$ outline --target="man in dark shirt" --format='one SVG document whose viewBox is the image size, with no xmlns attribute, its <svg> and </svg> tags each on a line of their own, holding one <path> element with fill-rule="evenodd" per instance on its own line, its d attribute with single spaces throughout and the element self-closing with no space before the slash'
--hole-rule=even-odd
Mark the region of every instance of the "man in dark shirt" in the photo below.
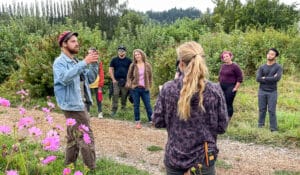
<svg viewBox="0 0 300 175">
<path fill-rule="evenodd" d="M 267 55 L 267 63 L 261 66 L 260 67 L 257 72 L 256 81 L 260 83 L 259 85 L 258 98 L 259 112 L 258 127 L 260 128 L 264 126 L 265 124 L 266 111 L 268 109 L 270 121 L 270 129 L 273 133 L 273 131 L 278 131 L 276 114 L 277 94 L 277 82 L 281 79 L 282 71 L 282 67 L 277 62 L 276 64 L 276 59 L 279 55 L 279 52 L 274 48 L 272 48 L 268 50 Z"/>
<path fill-rule="evenodd" d="M 122 46 L 118 46 L 118 56 L 112 59 L 110 63 L 109 72 L 109 74 L 112 80 L 113 86 L 112 108 L 112 111 L 111 116 L 115 116 L 116 113 L 118 108 L 118 100 L 121 92 L 121 101 L 122 109 L 125 109 L 128 91 L 129 90 L 125 87 L 127 75 L 129 67 L 132 62 L 130 58 L 126 57 L 126 47 Z"/>
</svg>

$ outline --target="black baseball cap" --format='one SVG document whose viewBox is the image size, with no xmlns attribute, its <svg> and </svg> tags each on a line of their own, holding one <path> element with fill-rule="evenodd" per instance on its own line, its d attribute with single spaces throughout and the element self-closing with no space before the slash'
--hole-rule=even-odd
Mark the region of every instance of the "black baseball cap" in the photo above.
<svg viewBox="0 0 300 175">
<path fill-rule="evenodd" d="M 122 45 L 120 45 L 119 47 L 118 45 L 118 50 L 122 50 L 126 51 L 126 47 Z"/>
</svg>

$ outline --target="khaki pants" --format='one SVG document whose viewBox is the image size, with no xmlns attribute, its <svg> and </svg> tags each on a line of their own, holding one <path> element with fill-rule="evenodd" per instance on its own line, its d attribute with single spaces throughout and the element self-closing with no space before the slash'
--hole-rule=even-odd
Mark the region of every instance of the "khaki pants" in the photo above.
<svg viewBox="0 0 300 175">
<path fill-rule="evenodd" d="M 76 120 L 76 124 L 73 126 L 68 126 L 67 129 L 67 144 L 65 156 L 65 165 L 72 164 L 70 163 L 75 163 L 79 154 L 79 150 L 80 151 L 83 159 L 84 164 L 92 170 L 96 168 L 95 146 L 93 133 L 89 123 L 89 118 L 86 111 L 63 111 L 66 118 L 72 118 Z M 78 130 L 79 124 L 83 124 L 89 128 L 88 134 L 91 140 L 91 144 L 86 144 L 83 139 L 83 134 L 82 132 Z"/>
<path fill-rule="evenodd" d="M 117 82 L 115 83 L 113 83 L 113 89 L 112 106 L 112 112 L 116 112 L 118 108 L 119 98 L 121 92 L 121 102 L 122 108 L 125 108 L 126 106 L 127 97 L 128 93 L 128 89 L 124 87 L 120 87 Z"/>
</svg>

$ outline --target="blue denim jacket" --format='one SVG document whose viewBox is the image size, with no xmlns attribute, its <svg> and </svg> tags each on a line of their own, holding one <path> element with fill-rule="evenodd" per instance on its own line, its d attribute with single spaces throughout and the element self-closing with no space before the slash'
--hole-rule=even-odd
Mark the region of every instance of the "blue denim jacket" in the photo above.
<svg viewBox="0 0 300 175">
<path fill-rule="evenodd" d="M 93 63 L 88 67 L 84 60 L 77 63 L 62 52 L 59 57 L 56 58 L 53 65 L 54 87 L 54 91 L 56 98 L 57 103 L 62 110 L 71 111 L 84 111 L 85 107 L 81 93 L 80 84 L 80 75 L 82 72 L 85 77 L 84 85 L 87 90 L 87 95 L 88 101 L 92 102 L 91 93 L 89 89 L 89 84 L 95 81 L 98 71 L 98 63 Z"/>
</svg>

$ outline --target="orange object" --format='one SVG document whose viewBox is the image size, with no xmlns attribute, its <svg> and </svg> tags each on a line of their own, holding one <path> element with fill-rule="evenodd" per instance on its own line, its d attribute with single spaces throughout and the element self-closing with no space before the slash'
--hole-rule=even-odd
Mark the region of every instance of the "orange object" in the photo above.
<svg viewBox="0 0 300 175">
<path fill-rule="evenodd" d="M 207 167 L 209 167 L 209 163 L 208 150 L 208 143 L 206 142 L 204 142 L 205 158 L 205 160 Z"/>
</svg>

